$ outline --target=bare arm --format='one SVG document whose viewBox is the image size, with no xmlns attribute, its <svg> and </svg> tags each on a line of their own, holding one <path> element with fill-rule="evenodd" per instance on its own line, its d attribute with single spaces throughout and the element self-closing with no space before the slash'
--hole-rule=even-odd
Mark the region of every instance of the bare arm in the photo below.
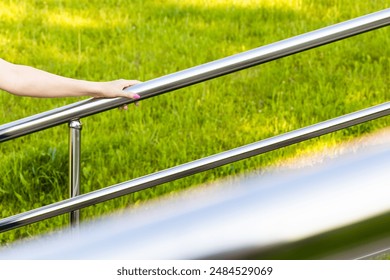
<svg viewBox="0 0 390 280">
<path fill-rule="evenodd" d="M 22 96 L 41 97 L 71 97 L 80 96 L 103 97 L 111 98 L 112 97 L 126 97 L 136 99 L 140 97 L 136 94 L 123 91 L 124 88 L 131 86 L 140 82 L 133 80 L 118 80 L 106 82 L 95 82 L 68 78 L 50 73 L 28 66 L 13 64 L 1 59 L 0 60 L 0 88 L 13 94 Z"/>
</svg>

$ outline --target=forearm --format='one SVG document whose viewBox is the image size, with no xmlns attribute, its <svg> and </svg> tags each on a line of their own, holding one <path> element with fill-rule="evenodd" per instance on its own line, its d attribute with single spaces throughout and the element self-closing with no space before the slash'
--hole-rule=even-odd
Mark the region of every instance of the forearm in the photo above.
<svg viewBox="0 0 390 280">
<path fill-rule="evenodd" d="M 24 96 L 45 97 L 60 97 L 83 96 L 90 96 L 94 97 L 101 96 L 104 90 L 104 84 L 102 83 L 79 80 L 64 77 L 53 74 L 27 66 L 12 64 L 7 66 L 8 70 L 7 73 L 0 78 L 3 79 L 7 79 L 2 87 L 4 89 L 12 94 Z"/>
</svg>

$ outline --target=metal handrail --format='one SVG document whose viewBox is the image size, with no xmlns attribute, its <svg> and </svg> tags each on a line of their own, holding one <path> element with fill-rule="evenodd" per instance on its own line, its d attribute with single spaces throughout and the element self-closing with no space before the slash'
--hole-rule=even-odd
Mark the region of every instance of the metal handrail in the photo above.
<svg viewBox="0 0 390 280">
<path fill-rule="evenodd" d="M 102 202 L 125 195 L 158 185 L 169 182 L 233 162 L 281 148 L 339 130 L 385 116 L 390 115 L 390 101 L 382 104 L 313 125 L 240 147 L 204 158 L 180 165 L 135 179 L 65 200 L 32 210 L 0 220 L 0 232 L 9 230 L 73 211 Z"/>
<path fill-rule="evenodd" d="M 304 128 L 208 157 L 126 182 L 55 203 L 7 218 L 0 220 L 0 232 L 15 228 L 72 211 L 127 194 L 191 175 L 249 157 L 290 145 L 344 128 L 388 115 L 390 114 L 390 102 Z M 390 25 L 390 8 L 378 12 L 314 31 L 252 50 L 188 69 L 139 84 L 127 89 L 140 95 L 142 99 L 149 98 L 170 91 L 250 67 L 345 38 L 378 28 Z M 0 142 L 6 141 L 64 123 L 78 123 L 77 128 L 70 125 L 72 144 L 72 151 L 70 157 L 70 186 L 73 193 L 77 196 L 79 183 L 78 178 L 79 174 L 80 134 L 81 125 L 78 121 L 79 118 L 105 111 L 134 101 L 126 98 L 115 98 L 113 99 L 90 99 L 65 106 L 0 126 Z M 73 221 L 78 221 L 78 213 L 73 213 Z"/>
<path fill-rule="evenodd" d="M 139 84 L 133 86 L 127 90 L 138 94 L 144 99 L 214 78 L 250 67 L 264 63 L 296 53 L 375 29 L 386 26 L 390 24 L 390 9 L 386 9 L 381 11 L 343 22 L 264 46 L 221 59 L 158 78 Z M 103 99 L 90 99 L 78 102 L 59 108 L 9 123 L 0 126 L 0 143 L 9 140 L 25 135 L 87 116 L 109 110 L 135 101 L 123 98 Z"/>
<path fill-rule="evenodd" d="M 15 244 L 0 250 L 0 259 L 77 259 L 114 259 L 118 260 L 167 259 L 277 259 L 347 259 L 366 258 L 390 249 L 390 204 L 388 203 L 390 174 L 388 170 L 390 163 L 390 143 L 386 143 L 386 139 L 389 135 L 385 134 L 383 139 L 375 140 L 375 144 L 369 140 L 344 150 L 342 157 L 324 159 L 323 162 L 311 168 L 288 170 L 278 169 L 259 175 L 251 174 L 223 182 L 210 188 L 202 188 L 201 192 L 195 191 L 185 192 L 165 200 L 152 201 L 132 209 L 90 222 L 83 223 L 77 232 L 77 239 L 72 229 L 67 229 Z"/>
</svg>

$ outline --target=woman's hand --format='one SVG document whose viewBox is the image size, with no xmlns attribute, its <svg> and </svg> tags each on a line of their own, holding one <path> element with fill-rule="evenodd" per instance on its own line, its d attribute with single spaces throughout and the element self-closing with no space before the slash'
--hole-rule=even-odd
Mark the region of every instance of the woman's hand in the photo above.
<svg viewBox="0 0 390 280">
<path fill-rule="evenodd" d="M 120 80 L 116 80 L 107 82 L 98 82 L 101 86 L 101 91 L 97 93 L 96 98 L 106 98 L 123 97 L 130 98 L 135 100 L 140 98 L 141 97 L 137 94 L 133 93 L 130 91 L 125 91 L 123 90 L 141 82 L 136 80 L 130 80 L 118 79 Z M 119 107 L 119 109 L 127 110 L 128 106 L 126 105 L 122 105 L 124 106 Z M 138 102 L 135 102 L 135 105 L 138 106 Z"/>
</svg>

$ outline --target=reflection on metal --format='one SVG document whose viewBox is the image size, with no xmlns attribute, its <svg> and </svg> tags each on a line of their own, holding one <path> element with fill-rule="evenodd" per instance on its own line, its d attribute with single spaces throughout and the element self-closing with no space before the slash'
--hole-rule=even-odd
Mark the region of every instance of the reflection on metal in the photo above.
<svg viewBox="0 0 390 280">
<path fill-rule="evenodd" d="M 381 11 L 347 21 L 307 33 L 248 51 L 198 66 L 132 86 L 127 90 L 138 94 L 144 99 L 207 80 L 267 62 L 293 54 L 365 32 L 389 25 L 390 23 L 390 9 L 386 9 Z M 38 131 L 77 119 L 118 107 L 125 104 L 135 102 L 126 98 L 116 98 L 112 99 L 90 99 L 52 110 L 0 126 L 0 142 L 5 141 Z"/>
<path fill-rule="evenodd" d="M 330 160 L 315 168 L 291 172 L 279 171 L 260 177 L 247 177 L 204 190 L 200 193 L 192 191 L 170 200 L 151 203 L 124 213 L 81 225 L 78 239 L 73 241 L 71 231 L 66 231 L 59 234 L 17 244 L 0 252 L 0 258 L 7 259 L 219 259 L 227 258 L 294 259 L 315 259 L 326 258 L 352 259 L 378 251 L 379 245 L 372 240 L 382 241 L 381 248 L 389 248 L 390 220 L 389 187 L 390 145 L 385 145 L 373 150 L 336 159 Z"/>
<path fill-rule="evenodd" d="M 0 232 L 5 231 L 59 215 L 98 203 L 158 185 L 191 175 L 236 161 L 280 148 L 284 147 L 316 137 L 374 119 L 385 116 L 390 114 L 390 101 L 383 104 L 366 109 L 340 117 L 290 132 L 247 145 L 204 158 L 132 180 L 109 187 L 55 203 L 23 213 L 0 220 Z"/>
<path fill-rule="evenodd" d="M 80 170 L 81 148 L 81 133 L 82 125 L 79 120 L 74 120 L 69 123 L 69 183 L 70 197 L 72 198 L 78 196 L 80 193 Z M 79 223 L 79 210 L 75 210 L 70 213 L 70 224 L 74 227 L 78 227 Z"/>
<path fill-rule="evenodd" d="M 359 257 L 357 258 L 355 258 L 359 260 L 370 259 L 379 258 L 386 255 L 390 256 L 390 247 L 388 247 L 389 248 L 378 250 L 379 251 L 374 251 L 367 254 Z M 387 247 L 390 244 L 390 242 L 387 242 Z"/>
</svg>

